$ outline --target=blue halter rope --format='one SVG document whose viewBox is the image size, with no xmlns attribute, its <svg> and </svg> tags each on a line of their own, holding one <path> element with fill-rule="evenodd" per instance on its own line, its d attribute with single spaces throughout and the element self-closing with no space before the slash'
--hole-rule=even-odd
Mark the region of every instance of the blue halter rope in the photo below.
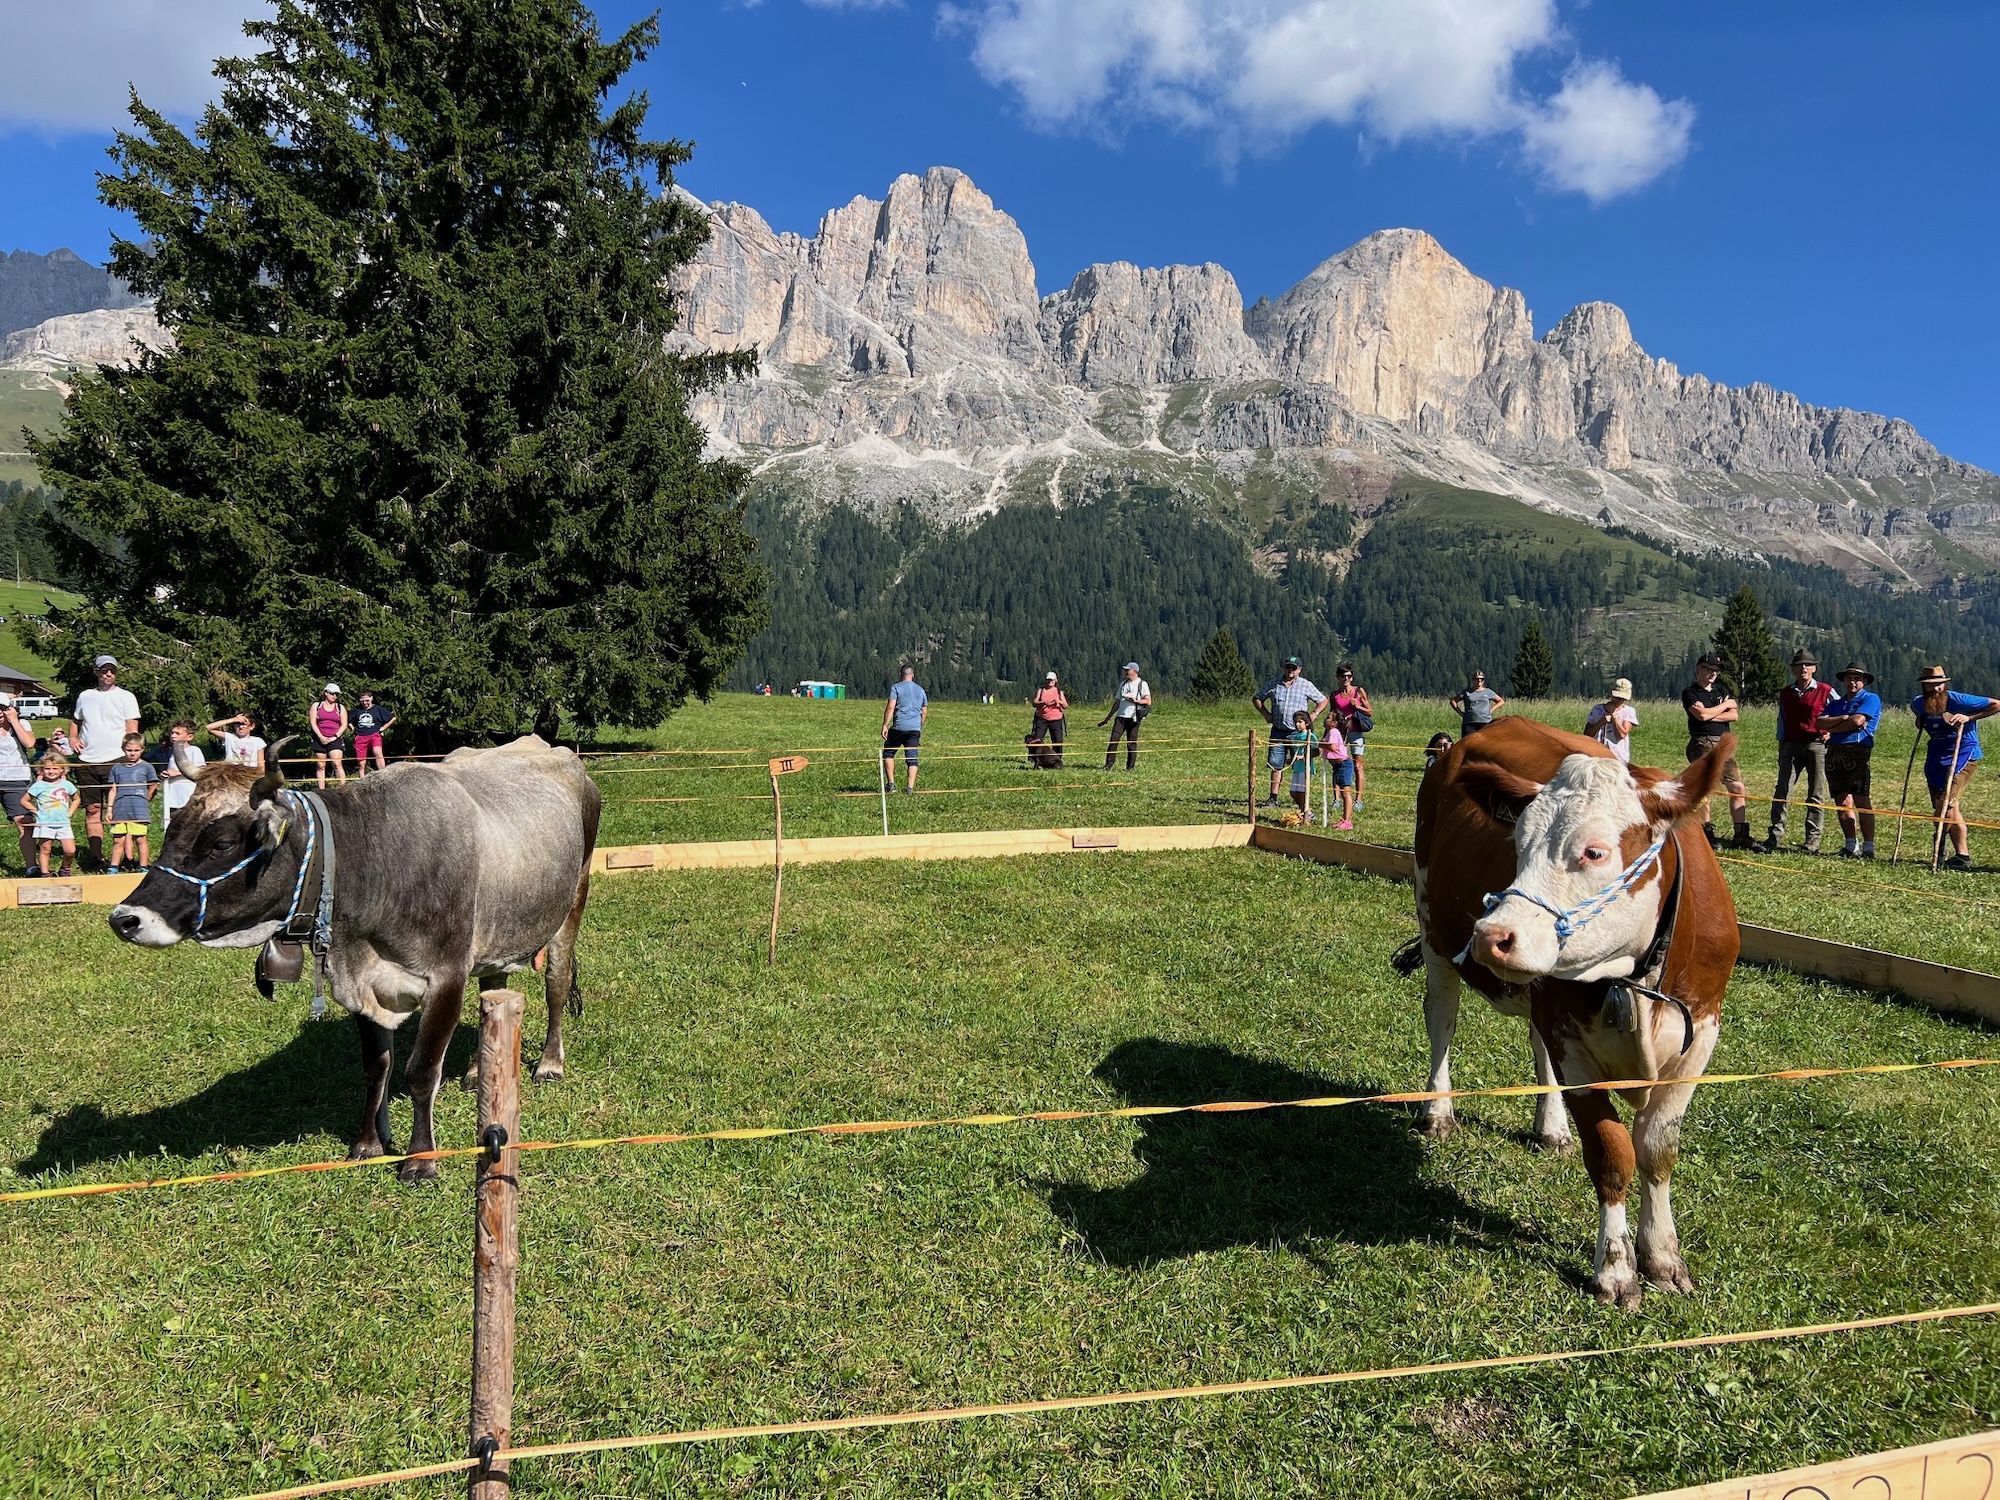
<svg viewBox="0 0 2000 1500">
<path fill-rule="evenodd" d="M 209 888 L 241 872 L 257 860 L 271 853 L 260 846 L 227 870 L 210 877 L 196 877 L 168 866 L 163 862 L 156 862 L 152 869 L 197 887 L 198 896 L 197 920 L 187 937 L 198 939 L 205 925 Z M 311 866 L 318 833 L 318 820 L 307 810 L 307 847 L 301 864 L 284 925 L 289 925 L 298 915 L 307 873 Z M 279 794 L 289 808 L 296 809 L 298 805 L 292 793 L 282 789 Z"/>
<path fill-rule="evenodd" d="M 1575 906 L 1564 909 L 1514 886 L 1496 893 L 1488 893 L 1483 899 L 1484 914 L 1490 915 L 1504 899 L 1514 895 L 1552 914 L 1559 950 L 1578 931 L 1603 912 L 1657 864 L 1669 835 L 1664 832 L 1610 884 Z M 1470 954 L 1472 944 L 1470 940 L 1453 962 L 1462 964 Z"/>
</svg>

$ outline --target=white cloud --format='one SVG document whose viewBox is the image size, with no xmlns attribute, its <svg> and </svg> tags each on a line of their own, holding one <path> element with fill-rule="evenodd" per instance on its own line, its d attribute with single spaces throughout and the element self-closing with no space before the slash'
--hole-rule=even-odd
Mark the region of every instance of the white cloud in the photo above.
<svg viewBox="0 0 2000 1500">
<path fill-rule="evenodd" d="M 972 31 L 974 61 L 988 81 L 1016 92 L 1030 117 L 1045 125 L 1089 127 L 1157 120 L 1212 130 L 1222 142 L 1283 138 L 1319 124 L 1353 126 L 1391 142 L 1419 136 L 1519 137 L 1528 156 L 1552 184 L 1599 200 L 1633 190 L 1685 156 L 1694 109 L 1684 101 L 1663 102 L 1652 89 L 1625 81 L 1611 64 L 1580 62 L 1547 102 L 1525 95 L 1515 75 L 1521 57 L 1565 44 L 1554 0 L 987 0 L 978 9 L 946 4 L 945 24 Z"/>
<path fill-rule="evenodd" d="M 1663 101 L 1651 87 L 1626 81 L 1612 64 L 1592 63 L 1573 69 L 1558 92 L 1526 122 L 1523 131 L 1527 152 L 1553 183 L 1600 201 L 1631 191 L 1680 162 L 1687 153 L 1694 112 L 1686 101 Z"/>
<path fill-rule="evenodd" d="M 135 86 L 146 103 L 172 115 L 189 116 L 214 95 L 213 60 L 220 55 L 247 55 L 252 45 L 240 30 L 247 15 L 264 10 L 255 0 L 5 0 L 0 5 L 0 56 L 7 59 L 5 88 L 0 90 L 0 130 L 26 128 L 54 135 L 105 130 L 127 124 L 128 86 Z"/>
</svg>

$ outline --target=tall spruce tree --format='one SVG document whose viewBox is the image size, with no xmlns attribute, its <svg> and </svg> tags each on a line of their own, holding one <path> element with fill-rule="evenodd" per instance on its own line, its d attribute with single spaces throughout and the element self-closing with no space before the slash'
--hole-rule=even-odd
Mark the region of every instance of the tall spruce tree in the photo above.
<svg viewBox="0 0 2000 1500">
<path fill-rule="evenodd" d="M 740 517 L 741 468 L 704 459 L 688 396 L 739 366 L 667 351 L 675 316 L 666 280 L 706 239 L 706 217 L 668 189 L 689 147 L 644 136 L 645 95 L 612 100 L 621 78 L 659 39 L 651 20 L 607 43 L 581 0 L 277 0 L 274 18 L 245 26 L 262 50 L 217 66 L 223 89 L 191 137 L 136 97 L 100 194 L 144 233 L 114 244 L 113 270 L 157 305 L 176 347 L 80 382 L 58 433 L 32 445 L 73 526 L 53 538 L 88 599 L 47 642 L 68 670 L 100 648 L 124 655 L 144 699 L 190 712 L 206 701 L 254 708 L 275 728 L 296 725 L 314 686 L 329 676 L 382 691 L 406 723 L 436 741 L 609 724 L 648 725 L 716 685 L 763 622 L 762 579 Z"/>
<path fill-rule="evenodd" d="M 1190 679 L 1189 696 L 1195 702 L 1210 703 L 1249 698 L 1257 689 L 1251 669 L 1242 657 L 1230 629 L 1220 627 L 1203 652 Z"/>
<path fill-rule="evenodd" d="M 1787 680 L 1786 671 L 1778 657 L 1773 637 L 1764 619 L 1759 598 L 1748 584 L 1742 585 L 1728 601 L 1721 625 L 1714 638 L 1714 645 L 1724 664 L 1721 674 L 1740 701 L 1753 704 L 1774 701 Z"/>
<path fill-rule="evenodd" d="M 1554 657 L 1538 619 L 1530 618 L 1518 646 L 1510 677 L 1510 690 L 1513 696 L 1528 700 L 1547 698 L 1554 689 L 1555 671 Z"/>
</svg>

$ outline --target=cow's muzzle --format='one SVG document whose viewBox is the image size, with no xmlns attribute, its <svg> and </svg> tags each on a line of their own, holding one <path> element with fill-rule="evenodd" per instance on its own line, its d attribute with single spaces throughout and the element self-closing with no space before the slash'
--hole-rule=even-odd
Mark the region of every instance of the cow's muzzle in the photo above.
<svg viewBox="0 0 2000 1500">
<path fill-rule="evenodd" d="M 109 915 L 108 923 L 113 933 L 122 940 L 143 947 L 161 948 L 170 947 L 181 941 L 183 935 L 150 907 L 125 903 L 115 907 Z"/>
<path fill-rule="evenodd" d="M 1523 909 L 1526 904 L 1504 901 L 1474 925 L 1467 956 L 1507 983 L 1524 984 L 1548 975 L 1560 961 L 1562 947 L 1551 922 L 1536 919 L 1537 914 Z"/>
</svg>

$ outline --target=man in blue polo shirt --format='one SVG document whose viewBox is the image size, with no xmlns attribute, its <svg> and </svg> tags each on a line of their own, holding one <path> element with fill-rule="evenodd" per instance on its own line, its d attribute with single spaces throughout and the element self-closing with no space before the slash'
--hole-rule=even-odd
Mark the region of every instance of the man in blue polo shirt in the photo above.
<svg viewBox="0 0 2000 1500">
<path fill-rule="evenodd" d="M 914 666 L 903 665 L 899 681 L 891 687 L 885 709 L 882 730 L 882 759 L 889 789 L 894 790 L 893 760 L 896 749 L 902 749 L 907 767 L 906 794 L 914 794 L 917 785 L 919 752 L 922 730 L 927 719 L 928 703 L 926 691 L 914 680 Z"/>
<path fill-rule="evenodd" d="M 1829 702 L 1818 716 L 1818 727 L 1827 733 L 1826 770 L 1829 794 L 1835 805 L 1844 836 L 1843 858 L 1876 858 L 1876 821 L 1871 802 L 1871 758 L 1883 704 L 1871 688 L 1875 677 L 1858 663 L 1851 663 L 1838 674 L 1842 695 Z"/>
<path fill-rule="evenodd" d="M 1312 738 L 1320 714 L 1328 707 L 1328 699 L 1310 680 L 1303 677 L 1301 659 L 1295 655 L 1286 659 L 1279 678 L 1258 691 L 1252 703 L 1271 725 L 1268 764 L 1270 768 L 1269 793 L 1261 806 L 1277 807 L 1280 778 L 1285 768 L 1297 757 L 1306 740 Z M 1304 735 L 1294 728 L 1294 715 L 1300 712 L 1307 714 L 1308 722 Z"/>
</svg>

